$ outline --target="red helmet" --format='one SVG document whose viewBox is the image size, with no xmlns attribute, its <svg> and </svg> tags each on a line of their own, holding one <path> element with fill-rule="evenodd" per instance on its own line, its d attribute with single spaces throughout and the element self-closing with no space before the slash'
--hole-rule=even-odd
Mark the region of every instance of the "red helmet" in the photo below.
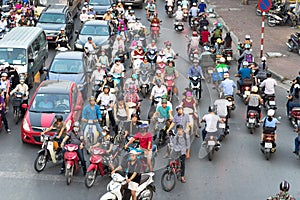
<svg viewBox="0 0 300 200">
<path fill-rule="evenodd" d="M 197 31 L 193 31 L 192 34 L 192 36 L 198 36 L 198 35 Z"/>
</svg>

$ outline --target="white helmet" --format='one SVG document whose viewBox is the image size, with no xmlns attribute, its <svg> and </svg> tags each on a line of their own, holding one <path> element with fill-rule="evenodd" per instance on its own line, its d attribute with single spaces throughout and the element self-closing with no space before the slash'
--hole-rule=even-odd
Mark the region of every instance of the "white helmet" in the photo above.
<svg viewBox="0 0 300 200">
<path fill-rule="evenodd" d="M 181 11 L 182 7 L 180 6 L 178 6 L 178 10 Z"/>
<path fill-rule="evenodd" d="M 250 35 L 245 35 L 245 39 L 248 40 L 252 39 L 251 38 Z"/>
<path fill-rule="evenodd" d="M 248 66 L 250 64 L 246 61 L 243 61 L 242 65 L 244 66 Z"/>
<path fill-rule="evenodd" d="M 269 109 L 267 113 L 267 116 L 273 117 L 275 113 L 275 110 L 271 109 Z"/>
<path fill-rule="evenodd" d="M 219 63 L 225 63 L 226 61 L 224 57 L 221 57 L 219 61 L 221 62 Z"/>
<path fill-rule="evenodd" d="M 261 59 L 261 61 L 266 61 L 266 57 L 264 55 Z"/>
</svg>

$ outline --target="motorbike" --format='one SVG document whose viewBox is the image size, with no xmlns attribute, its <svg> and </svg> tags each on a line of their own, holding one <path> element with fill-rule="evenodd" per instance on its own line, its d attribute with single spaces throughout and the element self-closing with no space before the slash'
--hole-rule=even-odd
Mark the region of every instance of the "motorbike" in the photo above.
<svg viewBox="0 0 300 200">
<path fill-rule="evenodd" d="M 240 96 L 243 100 L 243 101 L 246 105 L 246 100 L 247 98 L 250 94 L 250 92 L 252 84 L 252 80 L 250 79 L 243 79 L 243 81 L 241 87 L 241 91 Z"/>
<path fill-rule="evenodd" d="M 270 110 L 271 109 L 275 111 L 276 111 L 277 107 L 276 108 L 275 95 L 265 95 L 265 105 L 266 111 Z"/>
<path fill-rule="evenodd" d="M 64 147 L 66 151 L 64 155 L 65 165 L 65 171 L 66 181 L 67 185 L 70 185 L 72 178 L 75 173 L 78 173 L 79 167 L 79 158 L 77 154 L 78 145 L 72 144 L 68 144 Z"/>
<path fill-rule="evenodd" d="M 133 59 L 133 64 L 132 62 L 133 69 L 135 74 L 139 74 L 140 70 L 140 66 L 143 61 L 142 58 L 143 60 L 143 56 L 134 56 Z"/>
<path fill-rule="evenodd" d="M 170 5 L 168 6 L 167 7 L 166 13 L 170 19 L 171 17 L 172 19 L 174 12 L 174 6 L 172 5 L 173 6 Z"/>
<path fill-rule="evenodd" d="M 100 196 L 100 200 L 122 200 L 124 195 L 126 195 L 127 194 L 122 194 L 122 189 L 121 189 L 126 183 L 126 177 L 121 175 L 117 173 L 115 173 L 111 175 L 112 180 L 110 182 L 107 187 L 107 193 L 105 193 L 101 198 Z M 156 190 L 153 177 L 154 177 L 154 173 L 152 172 L 148 172 L 150 173 L 143 173 L 141 176 L 141 181 L 139 186 L 138 186 L 136 194 L 137 194 L 137 199 L 140 200 L 147 199 L 152 200 L 153 196 L 153 194 Z M 125 190 L 125 192 L 130 192 L 127 190 Z"/>
<path fill-rule="evenodd" d="M 146 96 L 150 90 L 150 75 L 148 70 L 146 69 L 142 69 L 140 72 L 139 82 L 142 95 L 143 95 L 143 98 L 146 98 Z"/>
<path fill-rule="evenodd" d="M 219 150 L 219 146 L 217 144 L 217 138 L 211 135 L 212 136 L 209 136 L 207 135 L 204 142 L 202 143 L 199 153 L 199 159 L 201 156 L 200 157 L 201 151 L 203 148 L 206 153 L 207 157 L 209 161 L 212 161 L 214 153 Z"/>
<path fill-rule="evenodd" d="M 225 58 L 226 62 L 226 64 L 230 64 L 231 60 L 232 62 L 233 56 L 233 50 L 231 49 L 224 49 L 223 57 Z"/>
<path fill-rule="evenodd" d="M 151 26 L 151 37 L 156 43 L 159 37 L 160 25 L 159 23 L 152 23 Z"/>
<path fill-rule="evenodd" d="M 122 88 L 122 86 L 121 79 L 123 78 L 122 75 L 122 74 L 117 73 L 113 73 L 113 78 L 112 78 L 116 83 L 117 85 L 121 86 L 120 88 Z"/>
<path fill-rule="evenodd" d="M 201 77 L 197 77 L 195 76 L 193 77 L 189 77 L 190 83 L 190 87 L 193 91 L 193 94 L 196 99 L 198 99 L 199 102 L 201 98 L 202 88 L 201 81 Z"/>
<path fill-rule="evenodd" d="M 189 121 L 191 122 L 189 122 L 191 126 L 190 135 L 192 136 L 193 134 L 193 136 L 197 135 L 197 124 L 195 116 L 194 118 L 194 113 L 193 109 L 192 109 L 188 107 L 184 107 L 183 109 L 183 113 L 189 116 Z"/>
<path fill-rule="evenodd" d="M 95 182 L 96 177 L 98 171 L 102 177 L 106 174 L 110 174 L 109 160 L 113 161 L 112 162 L 112 164 L 115 168 L 119 163 L 119 151 L 120 153 L 119 147 L 115 148 L 112 153 L 111 155 L 108 155 L 106 151 L 104 149 L 98 147 L 92 148 L 91 147 L 91 152 L 90 163 L 89 167 L 87 169 L 87 173 L 85 179 L 85 185 L 87 188 L 91 188 Z"/>
<path fill-rule="evenodd" d="M 300 38 L 300 33 L 298 32 L 295 33 L 290 35 L 290 38 L 289 38 L 287 43 L 285 44 L 288 46 L 288 50 L 292 52 L 292 51 L 296 51 L 300 56 L 300 46 L 299 42 Z"/>
<path fill-rule="evenodd" d="M 188 13 L 190 11 L 186 8 L 184 9 L 183 10 L 183 21 L 185 21 L 186 22 L 188 18 Z"/>
<path fill-rule="evenodd" d="M 293 108 L 292 108 L 291 112 L 291 116 L 290 120 L 292 125 L 293 125 L 294 128 L 296 128 L 300 127 L 300 107 L 295 107 Z"/>
<path fill-rule="evenodd" d="M 149 49 L 147 52 L 146 57 L 147 55 L 148 61 L 151 65 L 151 69 L 154 73 L 156 63 L 157 55 L 157 50 L 155 49 Z"/>
<path fill-rule="evenodd" d="M 199 17 L 194 17 L 191 19 L 191 23 L 190 26 L 193 31 L 197 31 L 198 30 L 200 25 L 199 22 Z"/>
<path fill-rule="evenodd" d="M 167 132 L 166 132 L 168 128 L 170 125 L 170 123 L 164 118 L 160 118 L 159 116 L 156 120 L 155 129 L 155 135 L 153 137 L 153 141 L 156 141 L 157 138 L 158 140 L 158 142 L 157 142 L 158 146 L 161 146 L 166 142 L 167 138 Z"/>
<path fill-rule="evenodd" d="M 223 116 L 219 116 L 222 120 L 222 121 L 218 123 L 218 126 L 220 134 L 219 141 L 221 142 L 226 136 L 227 135 L 229 134 L 229 128 L 226 127 L 226 122 L 227 120 L 225 115 L 225 117 Z"/>
<path fill-rule="evenodd" d="M 94 82 L 92 88 L 92 92 L 93 96 L 97 99 L 98 95 L 103 92 L 102 91 L 102 90 L 104 82 L 103 80 L 94 80 Z"/>
<path fill-rule="evenodd" d="M 55 136 L 51 136 L 46 134 L 42 135 L 41 134 L 41 138 L 42 146 L 40 150 L 39 150 L 37 154 L 38 154 L 34 162 L 34 169 L 38 172 L 40 172 L 44 170 L 48 162 L 51 162 L 55 163 L 59 160 L 62 160 L 62 155 L 61 150 L 62 149 L 58 148 L 58 142 L 54 141 Z"/>
<path fill-rule="evenodd" d="M 87 57 L 87 63 L 88 69 L 93 70 L 95 67 L 98 59 L 97 56 L 97 51 L 94 51 L 90 52 L 87 47 L 84 50 L 85 53 Z"/>
<path fill-rule="evenodd" d="M 174 89 L 173 88 L 175 84 L 175 76 L 166 76 L 165 79 L 165 84 L 167 88 L 167 93 L 169 97 L 169 101 L 172 101 L 173 97 L 177 95 L 174 93 Z M 178 97 L 177 98 L 178 100 Z"/>
<path fill-rule="evenodd" d="M 268 14 L 268 18 L 267 22 L 268 26 L 273 27 L 277 25 L 289 25 L 293 26 L 293 27 L 297 25 L 298 18 L 296 14 L 294 12 L 290 12 L 290 11 L 284 14 L 276 13 L 270 13 Z"/>
<path fill-rule="evenodd" d="M 199 50 L 200 49 L 196 48 L 197 49 L 191 48 L 189 52 L 189 57 L 190 61 L 192 61 L 196 59 L 199 59 L 200 57 Z"/>
<path fill-rule="evenodd" d="M 273 154 L 276 150 L 275 135 L 275 128 L 269 127 L 264 127 L 263 130 L 264 135 L 263 140 L 261 144 L 261 150 L 262 152 L 265 156 L 266 160 L 269 160 L 272 152 Z"/>
<path fill-rule="evenodd" d="M 165 71 L 166 64 L 167 63 L 162 62 L 158 63 L 156 69 L 159 70 L 160 70 L 161 74 L 164 75 Z"/>
<path fill-rule="evenodd" d="M 246 125 L 249 130 L 250 128 L 250 134 L 253 134 L 256 127 L 257 129 L 259 126 L 259 120 L 258 122 L 259 116 L 258 117 L 259 113 L 255 110 L 249 110 L 247 114 L 247 120 Z"/>
<path fill-rule="evenodd" d="M 12 103 L 13 107 L 13 111 L 15 124 L 19 124 L 18 123 L 22 116 L 21 109 L 24 109 L 21 107 L 23 100 L 23 93 L 19 92 L 15 92 L 13 96 Z"/>
<path fill-rule="evenodd" d="M 175 31 L 180 32 L 182 32 L 184 29 L 184 22 L 180 21 L 176 21 L 178 22 L 175 22 L 174 27 Z"/>
<path fill-rule="evenodd" d="M 230 95 L 231 96 L 225 96 L 224 98 L 229 102 L 228 111 L 228 118 L 232 117 L 231 116 L 231 110 L 232 112 L 235 108 L 234 101 L 234 96 Z"/>
<path fill-rule="evenodd" d="M 88 120 L 87 124 L 83 132 L 84 132 L 84 138 L 85 146 L 88 152 L 91 146 L 95 144 L 96 144 L 97 141 L 100 133 L 98 132 L 96 127 L 96 123 L 99 123 L 98 120 Z"/>
<path fill-rule="evenodd" d="M 107 111 L 107 109 L 111 106 L 100 105 L 100 110 L 102 118 L 102 120 L 101 125 L 104 126 L 108 126 L 108 128 L 110 123 L 109 119 L 108 109 Z"/>
</svg>

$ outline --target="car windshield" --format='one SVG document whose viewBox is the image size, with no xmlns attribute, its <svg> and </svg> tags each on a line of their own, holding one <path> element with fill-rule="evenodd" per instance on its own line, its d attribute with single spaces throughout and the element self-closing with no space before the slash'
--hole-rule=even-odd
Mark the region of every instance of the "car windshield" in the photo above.
<svg viewBox="0 0 300 200">
<path fill-rule="evenodd" d="M 89 3 L 90 5 L 95 6 L 110 6 L 110 4 L 111 4 L 109 0 L 90 0 Z"/>
<path fill-rule="evenodd" d="M 42 23 L 50 23 L 61 24 L 65 24 L 66 22 L 65 23 L 65 18 L 64 14 L 54 13 L 42 13 L 39 19 L 39 22 Z"/>
<path fill-rule="evenodd" d="M 103 36 L 107 36 L 109 35 L 109 31 L 108 26 L 102 25 L 86 25 L 82 27 L 81 32 L 80 34 L 83 35 L 92 35 Z"/>
<path fill-rule="evenodd" d="M 19 48 L 0 48 L 0 64 L 9 63 L 7 64 L 16 65 L 25 65 L 27 60 L 26 56 L 26 52 L 25 49 Z"/>
<path fill-rule="evenodd" d="M 70 74 L 74 74 L 83 73 L 83 64 L 82 60 L 68 59 L 54 59 L 54 60 L 50 68 L 50 72 L 55 73 Z"/>
<path fill-rule="evenodd" d="M 66 113 L 70 112 L 70 99 L 68 94 L 47 93 L 37 93 L 35 97 L 29 110 L 32 112 L 49 113 Z"/>
</svg>

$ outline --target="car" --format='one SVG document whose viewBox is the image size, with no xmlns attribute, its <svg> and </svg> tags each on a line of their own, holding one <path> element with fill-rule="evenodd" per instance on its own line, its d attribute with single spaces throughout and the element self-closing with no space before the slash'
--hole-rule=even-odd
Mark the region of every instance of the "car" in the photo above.
<svg viewBox="0 0 300 200">
<path fill-rule="evenodd" d="M 108 21 L 100 20 L 90 20 L 92 21 L 87 21 L 83 24 L 81 29 L 80 31 L 76 30 L 75 32 L 76 36 L 76 39 L 74 45 L 74 49 L 77 50 L 82 51 L 84 50 L 84 46 L 87 42 L 88 37 L 92 37 L 93 42 L 94 42 L 97 47 L 101 47 L 103 49 L 109 49 L 110 45 L 111 41 L 110 43 L 112 33 Z"/>
<path fill-rule="evenodd" d="M 133 6 L 137 7 L 141 9 L 143 8 L 143 0 L 121 0 L 121 3 L 126 6 Z"/>
<path fill-rule="evenodd" d="M 54 58 L 49 68 L 46 79 L 51 80 L 67 80 L 74 81 L 77 85 L 78 89 L 81 91 L 83 98 L 86 98 L 88 89 L 88 75 L 87 68 L 88 70 L 87 64 L 86 57 L 84 53 L 79 51 L 66 51 L 64 52 L 59 52 Z"/>
<path fill-rule="evenodd" d="M 89 7 L 93 7 L 95 12 L 96 12 L 96 19 L 102 19 L 107 10 L 111 7 L 112 1 L 113 0 L 89 0 Z"/>
<path fill-rule="evenodd" d="M 24 116 L 21 127 L 21 138 L 24 143 L 27 143 L 39 145 L 42 144 L 40 140 L 40 136 L 41 132 L 48 128 L 52 125 L 54 121 L 55 115 L 62 115 L 65 123 L 67 131 L 70 131 L 72 126 L 74 122 L 80 119 L 83 107 L 84 101 L 82 97 L 81 93 L 78 89 L 76 83 L 72 81 L 63 81 L 45 80 L 39 85 L 34 94 L 28 105 L 28 108 Z M 53 130 L 49 132 L 52 135 L 56 132 Z"/>
<path fill-rule="evenodd" d="M 74 24 L 73 20 L 72 15 L 68 7 L 69 6 L 57 5 L 50 5 L 44 9 L 41 14 L 39 18 L 36 26 L 44 29 L 48 43 L 55 43 L 57 36 L 60 32 L 61 29 L 64 28 L 65 32 L 69 39 L 71 39 L 73 34 L 74 28 Z"/>
</svg>

